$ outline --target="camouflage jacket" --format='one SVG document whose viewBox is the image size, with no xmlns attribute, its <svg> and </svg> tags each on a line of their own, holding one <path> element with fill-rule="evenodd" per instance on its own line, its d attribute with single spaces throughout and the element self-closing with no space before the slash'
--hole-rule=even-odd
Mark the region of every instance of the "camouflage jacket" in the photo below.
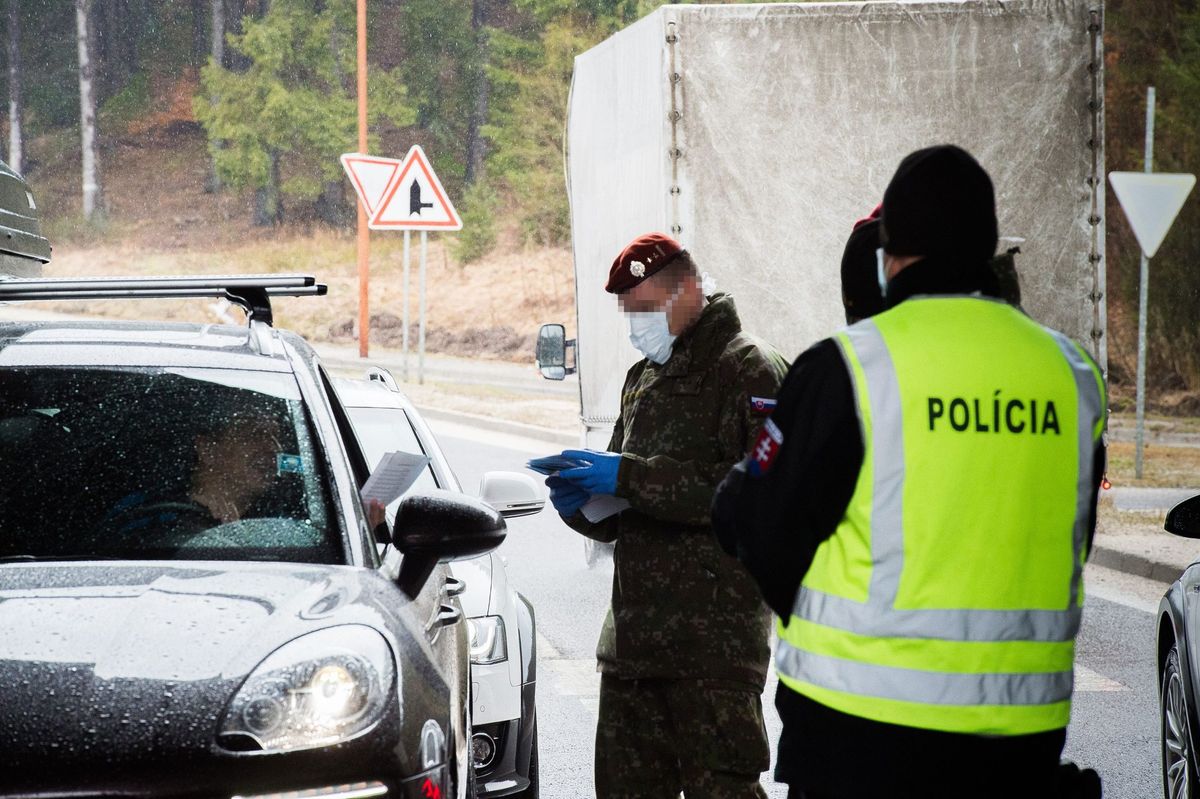
<svg viewBox="0 0 1200 799">
<path fill-rule="evenodd" d="M 573 529 L 596 540 L 615 542 L 611 607 L 596 651 L 602 672 L 624 678 L 698 678 L 764 686 L 769 656 L 770 616 L 750 575 L 721 549 L 711 529 L 710 508 L 717 485 L 734 464 L 742 459 L 770 410 L 788 366 L 775 350 L 744 333 L 731 297 L 716 293 L 693 326 L 677 338 L 669 362 L 660 366 L 644 359 L 629 369 L 622 392 L 621 409 L 608 450 L 622 453 L 616 494 L 631 502 L 631 509 L 592 525 L 578 512 L 568 522 Z"/>
</svg>

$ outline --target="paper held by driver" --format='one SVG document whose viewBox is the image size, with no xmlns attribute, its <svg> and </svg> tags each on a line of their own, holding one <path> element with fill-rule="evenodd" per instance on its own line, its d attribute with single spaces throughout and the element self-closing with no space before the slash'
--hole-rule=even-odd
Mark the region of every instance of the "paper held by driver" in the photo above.
<svg viewBox="0 0 1200 799">
<path fill-rule="evenodd" d="M 430 462 L 429 456 L 402 452 L 390 452 L 385 454 L 360 491 L 364 503 L 374 499 L 386 507 L 403 495 L 415 482 Z"/>
</svg>

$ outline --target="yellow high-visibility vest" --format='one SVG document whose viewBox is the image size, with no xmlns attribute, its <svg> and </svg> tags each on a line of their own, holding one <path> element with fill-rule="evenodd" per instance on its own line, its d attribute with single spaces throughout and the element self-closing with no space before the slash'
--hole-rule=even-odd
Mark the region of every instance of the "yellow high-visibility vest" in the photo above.
<svg viewBox="0 0 1200 799">
<path fill-rule="evenodd" d="M 979 297 L 919 297 L 837 333 L 836 338 L 853 379 L 865 458 L 850 503 L 835 533 L 820 546 L 800 588 L 787 626 L 780 624 L 776 663 L 780 679 L 789 688 L 835 710 L 875 721 L 957 733 L 1015 735 L 1060 729 L 1069 723 L 1074 651 L 1083 601 L 1082 576 L 1090 507 L 1094 497 L 1093 451 L 1104 427 L 1105 390 L 1098 366 L 1064 334 L 1042 327 L 1010 306 Z"/>
</svg>

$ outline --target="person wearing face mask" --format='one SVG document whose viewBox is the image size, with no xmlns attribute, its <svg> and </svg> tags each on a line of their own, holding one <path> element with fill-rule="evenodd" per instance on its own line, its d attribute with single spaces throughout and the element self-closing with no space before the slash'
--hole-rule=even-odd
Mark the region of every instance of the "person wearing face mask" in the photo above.
<svg viewBox="0 0 1200 799">
<path fill-rule="evenodd" d="M 731 296 L 705 293 L 702 278 L 689 254 L 671 237 L 652 233 L 636 239 L 614 259 L 606 286 L 628 318 L 631 342 L 645 356 L 628 371 L 608 453 L 571 449 L 562 454 L 591 464 L 547 479 L 553 504 L 570 527 L 592 539 L 615 543 L 611 604 L 597 649 L 601 683 L 595 755 L 595 785 L 597 797 L 676 797 L 681 791 L 690 799 L 766 797 L 758 778 L 770 765 L 761 704 L 769 657 L 770 616 L 745 568 L 721 551 L 710 527 L 709 508 L 717 482 L 744 453 L 772 407 L 787 364 L 771 347 L 744 333 Z M 579 511 L 589 496 L 613 494 L 630 502 L 629 509 L 593 524 Z"/>
<path fill-rule="evenodd" d="M 778 618 L 776 706 L 783 722 L 775 777 L 790 786 L 790 799 L 1099 796 L 1098 777 L 1058 766 L 1071 706 L 1073 653 L 1082 605 L 1081 572 L 1095 528 L 1097 491 L 1103 471 L 1105 390 L 1100 370 L 1079 344 L 1035 322 L 1002 298 L 994 257 L 998 241 L 993 185 L 983 167 L 959 147 L 944 145 L 915 152 L 903 160 L 886 190 L 878 230 L 879 260 L 868 242 L 856 249 L 855 284 L 869 295 L 882 289 L 881 311 L 814 345 L 797 359 L 780 392 L 779 403 L 755 445 L 717 490 L 713 521 L 722 546 L 745 562 Z"/>
</svg>

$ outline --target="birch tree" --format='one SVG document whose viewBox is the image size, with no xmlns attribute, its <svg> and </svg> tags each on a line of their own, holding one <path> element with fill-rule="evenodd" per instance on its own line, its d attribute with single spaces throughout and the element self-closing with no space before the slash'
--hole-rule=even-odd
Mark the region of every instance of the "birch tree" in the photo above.
<svg viewBox="0 0 1200 799">
<path fill-rule="evenodd" d="M 19 173 L 23 171 L 23 132 L 22 125 L 23 113 L 20 53 L 20 17 L 19 8 L 20 0 L 8 0 L 7 5 L 8 18 L 7 45 L 9 100 L 9 137 L 8 164 L 15 171 Z"/>
<path fill-rule="evenodd" d="M 82 151 L 82 205 L 84 218 L 90 221 L 104 214 L 104 206 L 97 141 L 96 110 L 94 63 L 91 57 L 91 22 L 92 0 L 75 0 L 76 32 L 78 55 L 81 115 L 80 120 Z"/>
</svg>

